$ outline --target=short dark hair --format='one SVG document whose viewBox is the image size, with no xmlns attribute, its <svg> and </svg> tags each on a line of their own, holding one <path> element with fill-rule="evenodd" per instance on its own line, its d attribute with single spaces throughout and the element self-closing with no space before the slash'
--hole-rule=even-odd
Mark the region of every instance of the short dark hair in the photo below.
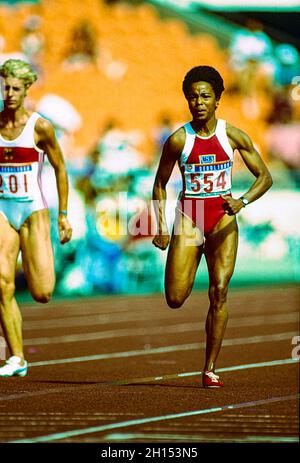
<svg viewBox="0 0 300 463">
<path fill-rule="evenodd" d="M 192 83 L 196 82 L 203 81 L 210 83 L 214 91 L 217 100 L 219 100 L 221 96 L 224 89 L 223 79 L 217 70 L 211 66 L 207 66 L 203 65 L 204 66 L 197 66 L 192 68 L 186 75 L 183 82 L 182 87 L 185 97 Z"/>
</svg>

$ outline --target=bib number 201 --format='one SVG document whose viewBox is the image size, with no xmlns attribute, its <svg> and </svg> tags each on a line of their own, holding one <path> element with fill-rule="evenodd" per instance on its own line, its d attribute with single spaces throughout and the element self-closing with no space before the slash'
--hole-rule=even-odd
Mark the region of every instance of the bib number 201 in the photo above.
<svg viewBox="0 0 300 463">
<path fill-rule="evenodd" d="M 20 188 L 17 175 L 12 174 L 7 177 L 5 183 L 2 175 L 0 175 L 0 194 L 5 192 L 5 190 L 6 190 L 10 193 L 13 194 L 17 194 Z M 26 193 L 28 192 L 27 185 L 27 177 L 25 173 L 24 175 L 22 184 L 24 188 L 24 192 Z M 6 189 L 4 187 L 5 184 L 6 188 Z"/>
</svg>

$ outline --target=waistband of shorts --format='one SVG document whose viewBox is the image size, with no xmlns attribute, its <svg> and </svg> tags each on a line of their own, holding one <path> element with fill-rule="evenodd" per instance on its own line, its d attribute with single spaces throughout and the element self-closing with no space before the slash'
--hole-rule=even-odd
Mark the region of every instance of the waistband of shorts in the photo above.
<svg viewBox="0 0 300 463">
<path fill-rule="evenodd" d="M 182 192 L 179 194 L 178 199 L 180 201 L 184 201 L 182 200 L 189 201 L 187 200 L 198 201 L 203 201 L 210 200 L 208 201 L 215 200 L 220 200 L 224 201 L 222 197 L 221 199 L 221 194 L 223 195 L 227 195 L 232 196 L 232 193 L 229 189 L 228 192 L 225 192 L 214 196 L 200 197 L 196 197 L 184 196 Z"/>
</svg>

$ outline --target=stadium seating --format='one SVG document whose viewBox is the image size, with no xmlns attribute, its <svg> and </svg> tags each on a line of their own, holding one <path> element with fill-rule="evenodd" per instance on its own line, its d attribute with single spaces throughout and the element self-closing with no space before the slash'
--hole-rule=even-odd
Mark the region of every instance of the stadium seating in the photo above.
<svg viewBox="0 0 300 463">
<path fill-rule="evenodd" d="M 43 78 L 40 84 L 33 86 L 30 96 L 37 101 L 46 93 L 54 93 L 69 100 L 80 113 L 84 122 L 82 127 L 75 135 L 75 146 L 81 147 L 80 153 L 85 153 L 97 139 L 107 118 L 116 118 L 125 129 L 138 128 L 146 134 L 143 150 L 146 159 L 153 153 L 151 134 L 160 113 L 166 110 L 178 124 L 189 117 L 186 103 L 181 92 L 181 82 L 188 69 L 201 63 L 215 66 L 222 73 L 227 88 L 233 83 L 233 77 L 228 66 L 228 59 L 226 51 L 222 50 L 214 38 L 207 34 L 191 35 L 181 21 L 173 19 L 161 21 L 153 7 L 143 4 L 137 7 L 122 3 L 109 7 L 100 0 L 73 1 L 63 0 L 46 0 L 35 4 L 21 4 L 13 9 L 0 5 L 0 27 L 6 42 L 6 52 L 18 51 L 25 20 L 31 15 L 39 15 L 42 20 L 40 31 L 44 34 L 45 44 L 40 65 L 43 70 Z M 78 69 L 64 65 L 72 29 L 83 19 L 90 23 L 95 32 L 99 53 L 97 64 L 90 64 Z M 254 122 L 241 114 L 239 95 L 229 95 L 225 93 L 218 115 L 227 119 L 233 124 L 237 124 L 252 136 L 264 155 L 264 145 L 263 136 L 265 128 L 264 118 L 268 109 L 268 101 L 261 95 L 261 107 L 265 109 Z M 14 27 L 9 27 L 13 21 Z"/>
</svg>

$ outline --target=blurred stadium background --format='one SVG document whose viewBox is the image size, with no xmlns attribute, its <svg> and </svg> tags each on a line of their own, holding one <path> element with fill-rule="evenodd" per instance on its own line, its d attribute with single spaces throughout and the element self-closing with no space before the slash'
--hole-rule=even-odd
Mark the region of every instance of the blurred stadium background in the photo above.
<svg viewBox="0 0 300 463">
<path fill-rule="evenodd" d="M 213 65 L 223 75 L 226 89 L 217 114 L 248 133 L 271 170 L 275 185 L 262 199 L 245 209 L 238 217 L 240 228 L 240 241 L 237 265 L 231 285 L 296 283 L 300 278 L 300 193 L 300 95 L 299 20 L 300 2 L 293 0 L 272 2 L 268 1 L 168 0 L 135 1 L 101 0 L 56 0 L 0 1 L 0 64 L 10 57 L 18 57 L 29 61 L 39 73 L 39 79 L 30 90 L 27 103 L 29 108 L 38 111 L 54 123 L 66 160 L 70 178 L 70 220 L 74 229 L 74 240 L 63 247 L 59 246 L 56 226 L 57 198 L 53 171 L 49 163 L 44 167 L 43 184 L 52 215 L 52 233 L 57 275 L 56 295 L 61 296 L 150 293 L 162 291 L 166 253 L 162 253 L 152 246 L 150 220 L 147 233 L 134 235 L 126 232 L 128 225 L 133 224 L 138 232 L 140 217 L 149 217 L 149 205 L 154 177 L 163 142 L 168 134 L 190 118 L 181 87 L 184 76 L 191 67 L 201 64 Z M 245 191 L 252 181 L 237 152 L 235 159 L 233 184 L 235 196 Z M 175 202 L 180 186 L 179 172 L 175 171 L 168 188 L 168 221 L 172 222 Z M 204 288 L 208 282 L 205 264 L 201 263 L 195 288 Z M 26 288 L 20 261 L 17 276 L 17 287 L 20 295 Z"/>
</svg>

